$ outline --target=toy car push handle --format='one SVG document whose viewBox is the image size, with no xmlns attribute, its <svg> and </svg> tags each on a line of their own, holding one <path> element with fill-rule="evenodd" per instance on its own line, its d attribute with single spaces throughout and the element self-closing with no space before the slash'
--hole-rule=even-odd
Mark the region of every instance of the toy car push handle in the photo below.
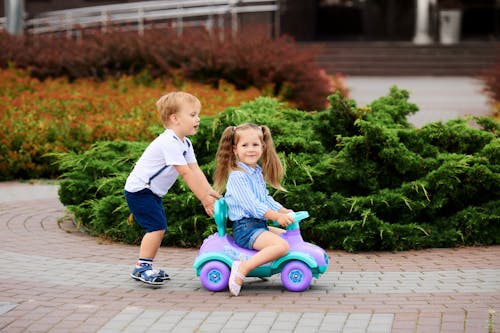
<svg viewBox="0 0 500 333">
<path fill-rule="evenodd" d="M 308 212 L 306 211 L 297 211 L 299 212 L 288 213 L 294 218 L 294 222 L 286 227 L 287 230 L 294 230 L 299 228 L 299 222 L 304 219 L 310 216 Z M 278 222 L 274 221 L 273 220 L 273 225 L 276 226 L 280 226 Z"/>
</svg>

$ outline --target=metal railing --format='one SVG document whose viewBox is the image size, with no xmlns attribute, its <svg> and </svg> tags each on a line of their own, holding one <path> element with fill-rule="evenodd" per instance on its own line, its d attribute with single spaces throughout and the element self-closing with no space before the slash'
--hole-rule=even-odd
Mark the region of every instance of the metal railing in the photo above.
<svg viewBox="0 0 500 333">
<path fill-rule="evenodd" d="M 60 32 L 65 32 L 70 36 L 75 30 L 90 28 L 98 28 L 104 31 L 113 26 L 121 26 L 125 29 L 136 29 L 141 35 L 148 23 L 165 23 L 175 28 L 180 35 L 184 27 L 199 26 L 203 27 L 210 31 L 215 27 L 224 28 L 225 22 L 230 20 L 232 30 L 237 31 L 239 27 L 238 15 L 245 13 L 257 13 L 270 12 L 275 14 L 272 20 L 274 34 L 278 35 L 279 19 L 279 0 L 186 0 L 182 1 L 174 0 L 166 0 L 162 1 L 147 1 L 119 4 L 98 6 L 52 11 L 43 13 L 34 18 L 26 20 L 25 25 L 27 33 L 38 34 Z"/>
</svg>

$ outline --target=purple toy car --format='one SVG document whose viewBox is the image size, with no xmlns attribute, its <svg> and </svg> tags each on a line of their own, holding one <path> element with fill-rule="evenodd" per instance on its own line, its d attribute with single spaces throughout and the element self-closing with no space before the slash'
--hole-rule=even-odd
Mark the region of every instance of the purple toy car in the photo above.
<svg viewBox="0 0 500 333">
<path fill-rule="evenodd" d="M 281 272 L 281 281 L 286 289 L 292 291 L 303 291 L 309 287 L 313 276 L 317 278 L 327 270 L 329 259 L 325 251 L 321 248 L 310 243 L 304 242 L 300 233 L 299 222 L 309 216 L 308 212 L 303 211 L 293 213 L 295 222 L 287 227 L 287 231 L 281 235 L 290 244 L 290 250 L 288 254 L 271 262 L 256 268 L 247 275 L 251 277 L 267 277 Z M 216 201 L 214 208 L 214 215 L 217 226 L 218 232 L 205 239 L 201 247 L 193 265 L 204 287 L 211 291 L 221 291 L 227 288 L 230 274 L 230 268 L 234 260 L 245 260 L 255 254 L 257 251 L 239 247 L 233 240 L 226 230 L 226 225 L 228 210 L 225 200 L 223 198 Z"/>
</svg>

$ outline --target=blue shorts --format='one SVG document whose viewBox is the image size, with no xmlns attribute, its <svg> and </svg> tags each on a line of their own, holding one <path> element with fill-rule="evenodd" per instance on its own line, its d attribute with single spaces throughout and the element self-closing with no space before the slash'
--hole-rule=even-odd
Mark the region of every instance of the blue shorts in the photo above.
<svg viewBox="0 0 500 333">
<path fill-rule="evenodd" d="M 152 232 L 167 229 L 167 221 L 165 212 L 161 197 L 158 196 L 149 189 L 146 188 L 137 192 L 131 192 L 125 191 L 125 197 L 129 208 L 135 219 L 139 224 L 143 228 L 148 232 Z"/>
<path fill-rule="evenodd" d="M 266 220 L 262 220 L 253 218 L 244 218 L 233 222 L 232 228 L 234 241 L 240 246 L 249 249 L 253 249 L 253 245 L 257 238 L 264 232 L 269 230 Z"/>
</svg>

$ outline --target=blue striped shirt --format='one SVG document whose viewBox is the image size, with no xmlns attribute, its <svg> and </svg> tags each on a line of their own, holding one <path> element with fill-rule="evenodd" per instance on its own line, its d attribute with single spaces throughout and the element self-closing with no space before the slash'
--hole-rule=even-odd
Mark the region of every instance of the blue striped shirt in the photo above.
<svg viewBox="0 0 500 333">
<path fill-rule="evenodd" d="M 229 175 L 226 187 L 225 199 L 228 206 L 230 221 L 236 221 L 245 218 L 249 218 L 266 219 L 264 215 L 268 209 L 279 211 L 283 206 L 277 202 L 270 196 L 265 183 L 262 172 L 262 168 L 258 165 L 254 169 L 241 162 L 237 162 L 238 166 L 243 170 L 233 170 Z"/>
</svg>

